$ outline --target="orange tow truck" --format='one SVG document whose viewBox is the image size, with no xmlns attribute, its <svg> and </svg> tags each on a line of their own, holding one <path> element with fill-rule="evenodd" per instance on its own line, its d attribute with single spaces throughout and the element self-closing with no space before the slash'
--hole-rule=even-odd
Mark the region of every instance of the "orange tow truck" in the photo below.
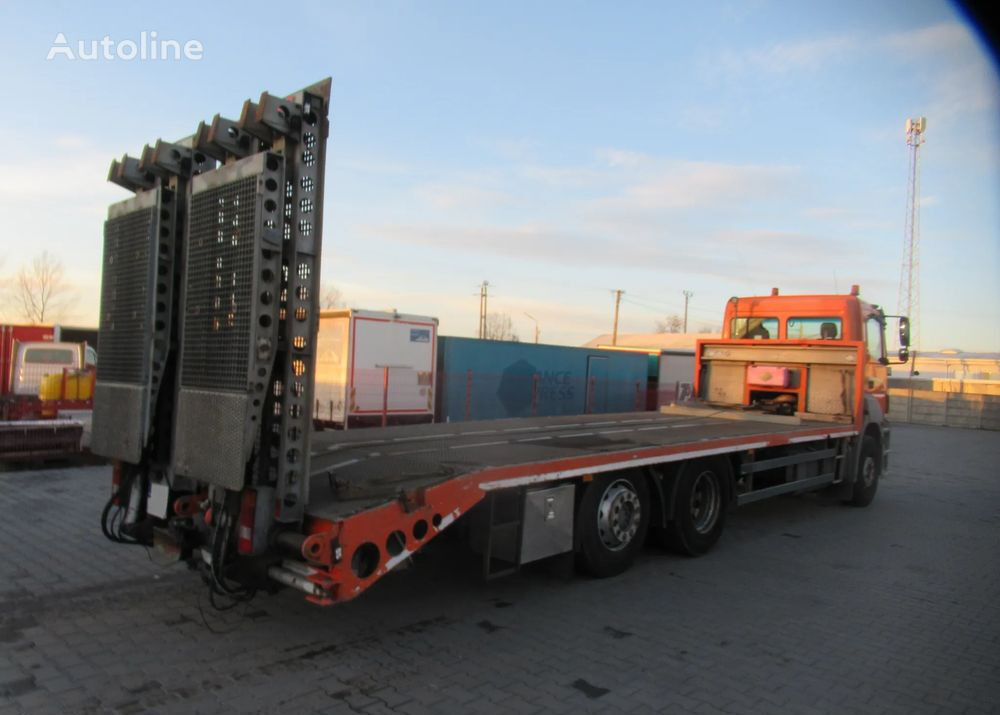
<svg viewBox="0 0 1000 715">
<path fill-rule="evenodd" d="M 461 528 L 490 578 L 551 556 L 571 557 L 592 576 L 611 577 L 629 568 L 649 535 L 689 556 L 705 553 L 721 538 L 729 508 L 777 495 L 823 489 L 855 507 L 871 503 L 888 462 L 890 439 L 885 383 L 888 364 L 884 336 L 889 317 L 851 291 L 850 295 L 742 297 L 726 303 L 724 336 L 697 343 L 693 400 L 646 413 L 577 415 L 315 432 L 312 428 L 323 240 L 324 181 L 332 81 L 328 78 L 297 91 L 245 100 L 236 119 L 217 113 L 187 137 L 148 143 L 139 155 L 113 160 L 107 178 L 131 195 L 109 207 L 105 231 L 92 450 L 115 461 L 112 491 L 100 518 L 105 536 L 120 544 L 153 545 L 199 568 L 216 607 L 229 608 L 265 589 L 289 587 L 322 606 L 348 601 L 412 558 L 445 529 Z M 900 360 L 907 360 L 908 321 L 899 317 Z"/>
<path fill-rule="evenodd" d="M 306 517 L 292 526 L 274 521 L 276 490 L 265 483 L 230 490 L 208 480 L 178 482 L 181 488 L 148 480 L 138 465 L 118 465 L 114 496 L 104 512 L 129 506 L 124 534 L 192 561 L 213 575 L 205 577 L 217 598 L 245 598 L 259 588 L 281 585 L 302 591 L 314 604 L 329 605 L 353 599 L 414 555 L 444 530 L 462 523 L 471 547 L 482 555 L 484 576 L 493 577 L 540 559 L 572 554 L 583 571 L 603 578 L 627 570 L 648 536 L 688 556 L 706 553 L 720 539 L 729 508 L 778 495 L 824 489 L 849 505 L 869 505 L 888 466 L 890 435 L 886 394 L 886 325 L 898 322 L 899 363 L 908 360 L 909 322 L 861 299 L 856 286 L 848 295 L 786 296 L 733 297 L 726 303 L 722 338 L 697 342 L 694 400 L 649 412 L 416 425 L 313 434 Z"/>
</svg>

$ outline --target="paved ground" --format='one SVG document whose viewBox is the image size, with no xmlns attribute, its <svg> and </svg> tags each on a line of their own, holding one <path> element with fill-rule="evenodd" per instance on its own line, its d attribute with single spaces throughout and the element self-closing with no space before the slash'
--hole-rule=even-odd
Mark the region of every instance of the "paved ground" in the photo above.
<svg viewBox="0 0 1000 715">
<path fill-rule="evenodd" d="M 221 617 L 203 604 L 204 592 L 193 572 L 154 564 L 143 549 L 110 545 L 98 533 L 98 510 L 109 489 L 107 468 L 93 467 L 0 473 L 0 713 L 281 712 L 369 713 L 693 712 L 765 713 L 1000 712 L 1000 434 L 905 425 L 895 430 L 894 471 L 869 509 L 848 508 L 816 498 L 785 498 L 746 507 L 733 515 L 718 549 L 695 561 L 649 550 L 631 571 L 614 580 L 567 579 L 554 568 L 534 568 L 504 582 L 479 583 L 475 565 L 444 543 L 409 570 L 392 575 L 355 602 L 328 610 L 310 606 L 292 593 L 261 597 L 237 613 Z"/>
</svg>

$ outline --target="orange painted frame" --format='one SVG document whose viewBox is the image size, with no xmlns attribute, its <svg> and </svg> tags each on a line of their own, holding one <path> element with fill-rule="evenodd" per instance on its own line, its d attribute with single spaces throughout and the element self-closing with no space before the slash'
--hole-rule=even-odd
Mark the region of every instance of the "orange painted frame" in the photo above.
<svg viewBox="0 0 1000 715">
<path fill-rule="evenodd" d="M 854 348 L 856 354 L 855 363 L 855 383 L 853 413 L 854 422 L 859 431 L 863 425 L 864 416 L 863 407 L 863 398 L 867 390 L 865 380 L 865 369 L 868 358 L 864 340 L 846 340 L 834 341 L 826 340 L 724 339 L 700 339 L 696 341 L 695 356 L 694 394 L 698 396 L 701 392 L 702 360 L 703 347 L 707 345 L 727 345 L 752 346 L 756 345 L 829 348 L 835 346 L 844 346 Z M 808 365 L 807 360 L 800 363 L 790 363 L 790 365 Z"/>
<path fill-rule="evenodd" d="M 793 442 L 852 436 L 859 432 L 851 425 L 831 425 L 775 434 L 769 432 L 708 442 L 698 441 L 665 447 L 650 447 L 609 454 L 598 454 L 550 461 L 486 469 L 424 488 L 402 493 L 399 498 L 380 506 L 333 521 L 311 516 L 306 522 L 307 537 L 301 548 L 302 555 L 313 569 L 309 580 L 323 590 L 328 596 L 307 596 L 307 600 L 324 606 L 354 599 L 481 501 L 491 489 L 565 480 L 595 473 L 676 461 L 713 454 L 725 454 L 750 449 L 785 445 Z M 354 556 L 366 544 L 376 545 L 379 553 L 378 566 L 369 574 L 361 576 L 351 567 Z M 404 534 L 404 548 L 399 554 L 386 558 L 386 543 L 396 531 Z M 420 538 L 415 537 L 414 528 L 420 520 L 425 522 L 428 531 Z"/>
</svg>

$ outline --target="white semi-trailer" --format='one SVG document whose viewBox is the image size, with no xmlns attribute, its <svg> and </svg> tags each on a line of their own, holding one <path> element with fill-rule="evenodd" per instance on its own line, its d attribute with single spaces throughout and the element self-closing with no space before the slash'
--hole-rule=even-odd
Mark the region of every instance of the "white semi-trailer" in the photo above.
<svg viewBox="0 0 1000 715">
<path fill-rule="evenodd" d="M 343 428 L 370 425 L 410 424 L 433 421 L 438 320 L 432 317 L 346 308 L 322 311 L 319 318 L 315 378 L 314 420 L 321 425 Z"/>
</svg>

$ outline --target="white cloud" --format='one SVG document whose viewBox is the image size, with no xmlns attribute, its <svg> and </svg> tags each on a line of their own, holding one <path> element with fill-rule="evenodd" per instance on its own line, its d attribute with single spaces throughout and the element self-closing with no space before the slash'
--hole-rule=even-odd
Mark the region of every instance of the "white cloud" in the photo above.
<svg viewBox="0 0 1000 715">
<path fill-rule="evenodd" d="M 94 149 L 94 144 L 92 140 L 84 136 L 71 134 L 64 134 L 56 136 L 53 140 L 56 146 L 64 149 L 75 150 Z"/>
<path fill-rule="evenodd" d="M 884 36 L 880 40 L 885 46 L 908 56 L 913 59 L 925 60 L 931 55 L 960 51 L 965 52 L 969 50 L 972 39 L 970 32 L 964 25 L 956 22 L 946 22 L 911 30 L 891 33 Z"/>
<path fill-rule="evenodd" d="M 511 138 L 480 138 L 475 142 L 490 152 L 510 161 L 528 162 L 533 161 L 539 147 L 538 140 L 526 138 Z"/>
<path fill-rule="evenodd" d="M 822 219 L 824 220 L 849 218 L 858 215 L 858 210 L 840 206 L 818 206 L 816 207 L 808 207 L 801 210 L 802 215 L 808 218 Z"/>
<path fill-rule="evenodd" d="M 769 229 L 741 228 L 713 231 L 682 229 L 652 220 L 642 229 L 627 234 L 605 235 L 555 226 L 539 225 L 498 226 L 376 225 L 362 227 L 362 234 L 368 239 L 397 242 L 412 247 L 435 249 L 446 255 L 461 254 L 467 261 L 472 255 L 495 256 L 517 263 L 545 263 L 561 269 L 568 266 L 613 271 L 617 269 L 694 274 L 716 278 L 729 278 L 749 272 L 786 274 L 792 268 L 809 268 L 816 265 L 816 256 L 843 250 L 841 241 L 808 234 Z"/>
<path fill-rule="evenodd" d="M 743 165 L 712 162 L 672 161 L 659 163 L 656 169 L 643 172 L 634 182 L 628 185 L 617 194 L 590 202 L 590 212 L 611 218 L 620 217 L 624 214 L 646 213 L 710 207 L 729 209 L 749 201 L 777 195 L 797 172 L 796 167 L 780 165 Z"/>
<path fill-rule="evenodd" d="M 608 165 L 615 168 L 621 168 L 636 169 L 650 164 L 653 160 L 647 155 L 633 151 L 618 149 L 605 149 L 598 152 L 598 157 Z"/>
<path fill-rule="evenodd" d="M 840 35 L 792 42 L 777 43 L 764 47 L 739 52 L 725 51 L 718 59 L 718 66 L 729 74 L 738 76 L 750 73 L 784 74 L 794 71 L 816 69 L 824 63 L 845 57 L 859 46 L 859 38 L 853 35 Z"/>
<path fill-rule="evenodd" d="M 414 192 L 417 197 L 437 209 L 447 210 L 467 208 L 480 209 L 487 208 L 509 203 L 511 198 L 507 193 L 497 190 L 482 188 L 467 184 L 429 184 L 416 187 Z"/>
<path fill-rule="evenodd" d="M 67 321 L 96 325 L 103 224 L 108 204 L 127 199 L 132 194 L 106 181 L 108 168 L 113 152 L 101 149 L 88 140 L 74 135 L 54 137 L 53 146 L 58 150 L 48 154 L 9 159 L 0 163 L 0 212 L 8 218 L 0 232 L 0 254 L 8 258 L 4 270 L 12 273 L 44 250 L 61 261 L 74 296 L 73 306 L 64 317 Z M 32 145 L 23 136 L 20 145 Z"/>
<path fill-rule="evenodd" d="M 67 152 L 58 157 L 43 157 L 30 162 L 0 162 L 0 210 L 11 210 L 20 202 L 44 203 L 68 200 L 75 206 L 89 205 L 97 201 L 97 208 L 103 211 L 103 204 L 127 198 L 129 194 L 106 182 L 110 156 L 92 152 Z M 52 210 L 63 207 L 51 206 Z"/>
<path fill-rule="evenodd" d="M 529 181 L 541 183 L 553 187 L 579 187 L 588 186 L 608 179 L 607 173 L 592 168 L 582 167 L 566 167 L 535 165 L 524 165 L 517 170 L 518 174 Z"/>
<path fill-rule="evenodd" d="M 413 167 L 401 162 L 386 161 L 370 158 L 355 159 L 339 157 L 332 157 L 331 168 L 335 171 L 343 171 L 354 173 L 396 176 L 405 175 L 413 173 Z"/>
<path fill-rule="evenodd" d="M 682 109 L 677 118 L 677 122 L 680 127 L 690 130 L 713 130 L 721 128 L 728 115 L 722 107 L 703 104 L 692 104 Z M 730 116 L 730 124 L 734 123 Z"/>
<path fill-rule="evenodd" d="M 893 33 L 880 38 L 877 44 L 924 76 L 932 89 L 931 105 L 924 110 L 934 124 L 951 122 L 956 116 L 972 111 L 988 110 L 996 106 L 1000 85 L 995 68 L 968 27 L 956 22 L 947 22 L 900 33 Z"/>
</svg>

